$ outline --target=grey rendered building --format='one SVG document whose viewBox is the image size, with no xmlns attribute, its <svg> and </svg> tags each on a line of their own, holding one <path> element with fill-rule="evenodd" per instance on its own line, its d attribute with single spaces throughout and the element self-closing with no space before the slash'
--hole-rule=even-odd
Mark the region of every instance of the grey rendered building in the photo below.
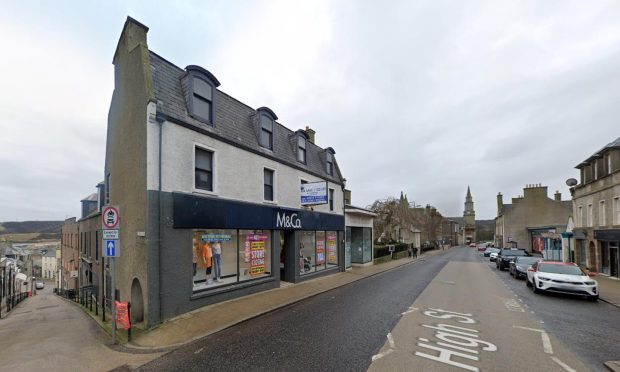
<svg viewBox="0 0 620 372">
<path fill-rule="evenodd" d="M 315 141 L 316 133 L 309 128 L 293 131 L 280 124 L 275 113 L 267 107 L 252 108 L 221 91 L 216 77 L 206 69 L 195 65 L 179 68 L 147 48 L 147 27 L 128 17 L 123 29 L 114 57 L 115 87 L 109 112 L 105 166 L 106 204 L 120 206 L 120 257 L 116 259 L 116 286 L 121 301 L 130 301 L 133 321 L 140 327 L 149 328 L 165 320 L 203 306 L 280 286 L 280 280 L 294 283 L 344 270 L 344 181 L 332 149 L 319 147 Z M 328 197 L 313 206 L 301 205 L 301 189 L 315 188 Z"/>
</svg>

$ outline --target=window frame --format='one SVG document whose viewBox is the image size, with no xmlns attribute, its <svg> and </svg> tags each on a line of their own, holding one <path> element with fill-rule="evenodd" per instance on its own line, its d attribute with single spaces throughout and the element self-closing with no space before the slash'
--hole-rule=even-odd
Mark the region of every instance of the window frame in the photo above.
<svg viewBox="0 0 620 372">
<path fill-rule="evenodd" d="M 260 125 L 259 145 L 263 148 L 273 151 L 274 141 L 274 135 L 275 119 L 266 113 L 262 112 L 259 117 Z M 265 132 L 269 134 L 269 143 L 267 147 L 263 142 L 263 133 Z M 265 126 L 267 119 L 271 124 L 271 130 L 267 129 Z"/>
<path fill-rule="evenodd" d="M 620 225 L 620 196 L 615 196 L 613 199 L 612 208 L 613 206 L 613 212 L 612 221 L 614 225 Z"/>
<path fill-rule="evenodd" d="M 590 202 L 587 206 L 587 227 L 592 227 L 593 225 L 593 204 L 591 203 Z"/>
<path fill-rule="evenodd" d="M 303 136 L 298 134 L 297 139 L 297 161 L 304 164 L 307 164 L 307 139 Z M 303 152 L 303 159 L 304 160 L 300 159 L 300 154 L 302 154 Z M 302 145 L 303 142 L 303 147 Z"/>
<path fill-rule="evenodd" d="M 276 201 L 276 192 L 275 188 L 276 180 L 276 173 L 274 169 L 267 167 L 263 167 L 263 201 L 266 202 L 271 203 L 275 203 Z M 266 187 L 268 186 L 266 182 L 266 172 L 271 172 L 271 199 L 266 199 L 265 197 Z"/>
<path fill-rule="evenodd" d="M 207 79 L 203 78 L 196 74 L 192 74 L 190 79 L 190 83 L 189 90 L 190 88 L 189 101 L 190 115 L 198 120 L 206 122 L 214 127 L 215 98 L 216 90 L 215 85 Z M 194 98 L 197 97 L 209 103 L 210 107 L 209 116 L 207 119 L 201 115 L 196 113 L 196 110 L 194 106 Z M 211 101 L 207 98 L 196 92 L 195 87 L 195 79 L 199 79 L 206 84 L 211 88 Z"/>
<path fill-rule="evenodd" d="M 194 147 L 192 161 L 193 181 L 192 188 L 194 192 L 206 194 L 213 195 L 217 194 L 217 187 L 216 189 L 217 181 L 216 172 L 215 167 L 216 169 L 217 152 L 213 148 L 195 143 L 194 142 Z M 196 175 L 197 165 L 196 163 L 197 149 L 203 151 L 211 153 L 211 190 L 206 189 L 197 187 L 196 180 Z"/>
<path fill-rule="evenodd" d="M 599 215 L 598 217 L 599 221 L 599 226 L 605 226 L 606 224 L 605 202 L 605 201 L 606 200 L 603 200 L 599 201 Z"/>
<path fill-rule="evenodd" d="M 334 211 L 334 202 L 335 190 L 331 188 L 328 188 L 328 201 L 329 209 L 330 211 Z"/>
<path fill-rule="evenodd" d="M 329 151 L 327 151 L 326 154 L 326 170 L 328 175 L 332 175 L 333 176 L 334 165 L 333 162 L 333 154 Z"/>
</svg>

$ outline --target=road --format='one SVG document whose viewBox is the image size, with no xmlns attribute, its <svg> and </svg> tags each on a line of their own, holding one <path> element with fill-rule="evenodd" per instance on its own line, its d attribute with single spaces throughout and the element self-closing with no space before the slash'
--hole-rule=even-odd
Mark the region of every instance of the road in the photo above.
<svg viewBox="0 0 620 372">
<path fill-rule="evenodd" d="M 552 316 L 553 311 L 537 313 L 535 304 L 531 308 L 523 296 L 534 302 L 559 299 L 513 294 L 510 285 L 526 288 L 522 282 L 511 283 L 506 272 L 498 273 L 471 248 L 459 247 L 446 252 L 325 293 L 254 319 L 205 338 L 171 352 L 139 368 L 143 371 L 210 370 L 233 371 L 243 370 L 266 371 L 397 371 L 420 370 L 428 371 L 481 370 L 497 371 L 516 370 L 574 371 L 603 370 L 602 362 L 613 359 L 614 352 L 597 354 L 592 346 L 584 348 L 583 341 L 595 346 L 608 340 L 596 339 L 596 334 L 577 340 L 565 336 L 566 332 L 576 335 L 570 324 L 559 326 L 545 319 Z M 584 309 L 590 313 L 588 320 L 603 315 L 617 319 L 619 309 L 583 301 L 574 306 L 577 318 L 582 304 L 595 307 Z M 615 327 L 603 334 L 613 333 Z"/>
<path fill-rule="evenodd" d="M 0 320 L 0 371 L 7 371 L 106 371 L 122 366 L 136 367 L 157 357 L 162 354 L 132 354 L 114 350 L 107 346 L 111 340 L 89 316 L 76 305 L 53 294 L 51 282 L 42 290 L 38 290 L 36 295 L 22 302 L 4 318 Z"/>
</svg>

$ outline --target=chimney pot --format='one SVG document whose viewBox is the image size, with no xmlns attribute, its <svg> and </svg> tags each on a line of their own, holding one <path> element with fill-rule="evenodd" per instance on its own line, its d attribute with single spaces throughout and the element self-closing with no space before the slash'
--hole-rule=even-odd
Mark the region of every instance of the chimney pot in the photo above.
<svg viewBox="0 0 620 372">
<path fill-rule="evenodd" d="M 306 135 L 307 133 L 308 139 L 309 141 L 314 144 L 315 142 L 315 136 L 316 132 L 308 126 L 306 126 L 305 129 Z"/>
</svg>

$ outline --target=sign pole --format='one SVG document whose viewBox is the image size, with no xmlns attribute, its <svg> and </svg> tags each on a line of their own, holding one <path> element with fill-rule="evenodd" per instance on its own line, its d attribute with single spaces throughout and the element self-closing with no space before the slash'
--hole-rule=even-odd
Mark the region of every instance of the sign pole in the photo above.
<svg viewBox="0 0 620 372">
<path fill-rule="evenodd" d="M 116 322 L 116 286 L 115 279 L 116 275 L 115 258 L 120 254 L 119 225 L 120 219 L 119 206 L 106 205 L 102 211 L 102 238 L 103 242 L 102 247 L 103 252 L 102 257 L 108 257 L 110 268 L 109 268 L 111 275 L 111 300 L 112 336 L 112 340 L 113 344 L 116 344 L 116 333 L 117 329 Z"/>
<path fill-rule="evenodd" d="M 111 314 L 112 322 L 112 338 L 113 344 L 116 344 L 116 305 L 115 276 L 115 257 L 110 257 L 111 270 L 112 274 L 111 277 L 112 309 L 112 316 Z"/>
</svg>

